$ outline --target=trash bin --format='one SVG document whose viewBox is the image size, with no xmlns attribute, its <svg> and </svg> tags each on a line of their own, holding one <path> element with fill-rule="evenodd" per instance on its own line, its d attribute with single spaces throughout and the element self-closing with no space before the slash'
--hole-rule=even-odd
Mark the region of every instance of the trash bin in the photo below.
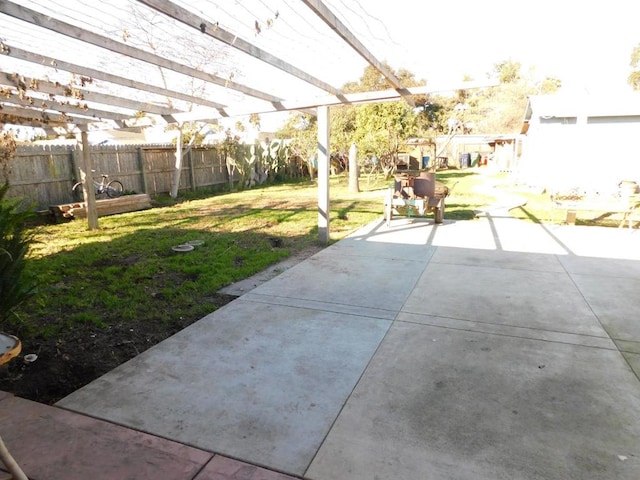
<svg viewBox="0 0 640 480">
<path fill-rule="evenodd" d="M 470 166 L 473 167 L 478 167 L 480 164 L 480 153 L 476 152 L 475 152 L 471 154 L 470 161 Z"/>
<path fill-rule="evenodd" d="M 422 159 L 422 169 L 427 169 L 429 165 L 430 156 L 423 156 Z"/>
<path fill-rule="evenodd" d="M 460 154 L 460 168 L 467 168 L 470 166 L 471 162 L 471 154 L 469 153 L 464 153 Z"/>
</svg>

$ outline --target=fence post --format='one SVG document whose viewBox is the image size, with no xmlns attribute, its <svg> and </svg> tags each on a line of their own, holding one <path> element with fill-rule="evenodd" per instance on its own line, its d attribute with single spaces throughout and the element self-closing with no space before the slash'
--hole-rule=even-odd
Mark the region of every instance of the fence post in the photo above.
<svg viewBox="0 0 640 480">
<path fill-rule="evenodd" d="M 70 151 L 70 158 L 73 174 L 75 178 L 70 179 L 72 182 L 76 182 L 80 180 L 80 175 L 79 171 L 80 171 L 79 167 L 80 163 L 78 159 L 79 151 L 75 144 Z"/>
<path fill-rule="evenodd" d="M 143 193 L 148 193 L 148 188 L 146 172 L 145 167 L 145 158 L 144 151 L 142 147 L 137 147 L 137 155 L 138 161 L 141 177 L 141 181 Z"/>
<path fill-rule="evenodd" d="M 70 194 L 71 201 L 74 202 L 77 200 L 83 201 L 83 198 L 78 198 L 78 192 L 72 189 L 75 183 L 80 182 L 82 177 L 81 170 L 81 163 L 82 159 L 80 157 L 82 150 L 79 148 L 77 143 L 72 146 L 69 158 L 70 158 L 72 170 L 74 178 L 71 179 Z M 84 189 L 80 188 L 80 194 L 81 196 Z"/>
<path fill-rule="evenodd" d="M 190 148 L 187 153 L 190 177 L 190 181 L 192 188 L 193 192 L 197 190 L 196 180 L 196 177 L 194 169 L 193 156 L 192 157 L 193 148 Z"/>
</svg>

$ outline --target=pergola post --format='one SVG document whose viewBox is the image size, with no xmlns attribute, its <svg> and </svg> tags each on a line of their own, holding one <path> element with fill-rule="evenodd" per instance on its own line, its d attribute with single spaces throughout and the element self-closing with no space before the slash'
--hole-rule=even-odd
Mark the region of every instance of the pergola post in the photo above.
<svg viewBox="0 0 640 480">
<path fill-rule="evenodd" d="M 86 209 L 88 225 L 88 230 L 94 230 L 99 228 L 93 177 L 91 157 L 87 131 L 83 128 L 80 135 L 81 139 L 79 146 L 82 152 L 82 158 L 80 170 L 80 180 L 82 183 L 83 197 L 86 205 Z"/>
<path fill-rule="evenodd" d="M 330 235 L 330 213 L 329 190 L 329 165 L 330 161 L 329 128 L 329 106 L 319 106 L 317 110 L 318 144 L 317 148 L 318 168 L 318 174 L 317 178 L 318 186 L 318 223 L 319 241 L 323 244 L 328 244 Z"/>
</svg>

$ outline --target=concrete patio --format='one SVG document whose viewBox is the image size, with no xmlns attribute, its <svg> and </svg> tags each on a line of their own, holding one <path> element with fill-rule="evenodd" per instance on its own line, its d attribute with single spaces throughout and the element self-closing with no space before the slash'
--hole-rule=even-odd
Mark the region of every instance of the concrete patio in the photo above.
<svg viewBox="0 0 640 480">
<path fill-rule="evenodd" d="M 78 478 L 249 479 L 272 480 L 299 477 L 321 480 L 350 479 L 638 479 L 640 461 L 640 230 L 538 225 L 515 220 L 499 209 L 473 221 L 450 221 L 436 227 L 431 220 L 396 218 L 389 228 L 379 221 L 307 259 L 50 407 L 5 395 L 0 397 L 0 431 L 14 456 L 33 479 Z"/>
</svg>

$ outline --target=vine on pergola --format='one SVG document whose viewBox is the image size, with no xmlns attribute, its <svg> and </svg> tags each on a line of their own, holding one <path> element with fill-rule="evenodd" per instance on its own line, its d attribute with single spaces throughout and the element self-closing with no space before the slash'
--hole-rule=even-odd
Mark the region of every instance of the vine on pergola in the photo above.
<svg viewBox="0 0 640 480">
<path fill-rule="evenodd" d="M 75 102 L 59 100 L 55 94 L 48 93 L 48 100 L 32 96 L 28 92 L 39 92 L 39 83 L 37 79 L 25 77 L 16 73 L 5 75 L 15 88 L 19 99 L 28 103 L 33 107 L 42 109 L 41 119 L 47 124 L 50 120 L 45 110 L 59 110 L 59 107 L 69 106 L 85 110 L 89 109 L 88 105 L 81 101 L 85 99 L 82 91 L 75 86 L 78 85 L 83 86 L 94 81 L 89 77 L 73 75 L 72 82 L 68 85 L 58 82 L 54 82 L 55 86 L 61 89 L 63 97 L 68 98 L 75 99 Z M 11 98 L 14 94 L 12 88 L 6 87 L 0 87 L 0 97 Z M 74 120 L 63 112 L 60 112 L 64 121 L 71 123 Z M 4 119 L 0 118 L 1 123 L 10 123 L 8 119 Z M 0 104 L 0 111 L 2 107 Z"/>
</svg>

